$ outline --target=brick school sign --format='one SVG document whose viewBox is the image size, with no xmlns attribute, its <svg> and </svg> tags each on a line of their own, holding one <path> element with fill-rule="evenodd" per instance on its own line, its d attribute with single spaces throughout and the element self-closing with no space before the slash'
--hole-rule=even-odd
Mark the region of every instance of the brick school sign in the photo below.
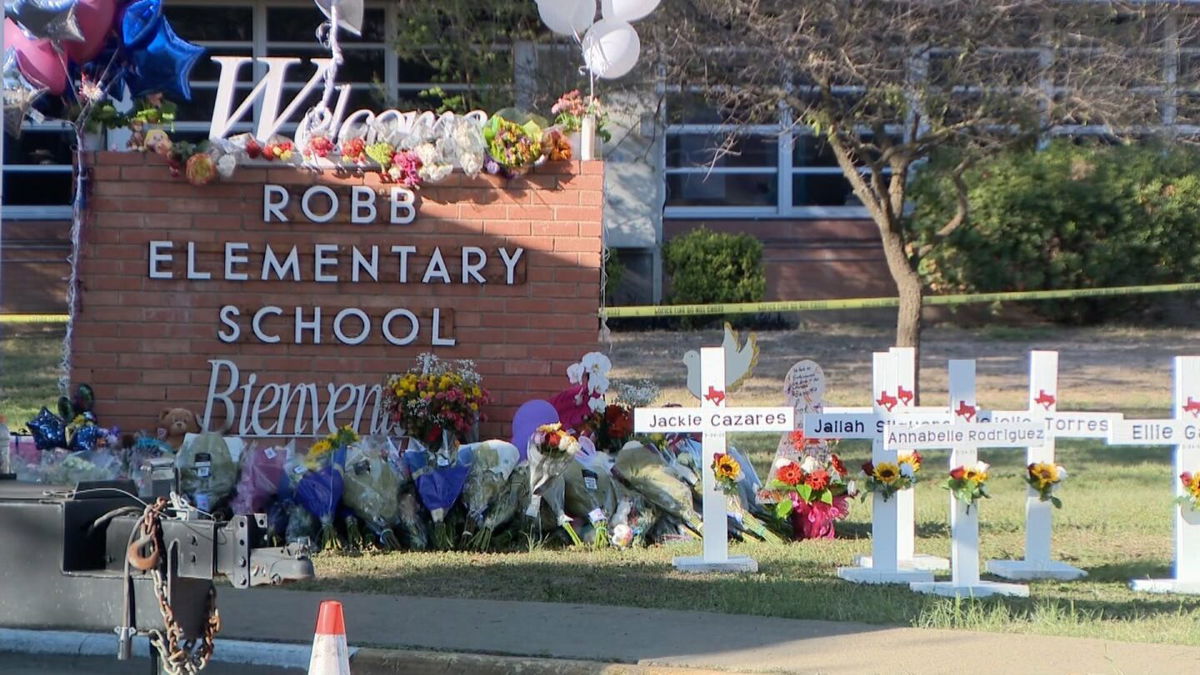
<svg viewBox="0 0 1200 675">
<path fill-rule="evenodd" d="M 378 181 L 376 174 L 349 175 L 284 167 L 241 166 L 230 180 L 199 187 L 171 177 L 161 157 L 134 153 L 96 153 L 91 164 L 93 182 L 81 264 L 81 301 L 74 325 L 72 382 L 89 382 L 98 390 L 100 420 L 127 429 L 150 428 L 162 407 L 186 407 L 203 414 L 208 428 L 246 436 L 320 435 L 335 424 L 354 423 L 362 433 L 386 426 L 380 403 L 384 377 L 414 367 L 418 353 L 432 352 L 445 359 L 473 359 L 495 399 L 482 433 L 502 437 L 516 407 L 527 399 L 550 396 L 566 387 L 565 368 L 597 345 L 603 166 L 600 162 L 547 163 L 531 175 L 509 181 L 486 175 L 471 179 L 459 173 L 414 194 Z"/>
</svg>

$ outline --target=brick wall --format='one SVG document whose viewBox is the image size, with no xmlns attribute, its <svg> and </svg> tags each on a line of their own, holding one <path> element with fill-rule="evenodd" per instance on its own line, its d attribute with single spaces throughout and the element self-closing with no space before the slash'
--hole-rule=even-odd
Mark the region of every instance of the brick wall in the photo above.
<svg viewBox="0 0 1200 675">
<path fill-rule="evenodd" d="M 351 176 L 266 166 L 240 167 L 231 180 L 197 188 L 171 176 L 161 158 L 128 153 L 97 153 L 93 158 L 95 179 L 81 272 L 85 289 L 75 327 L 73 382 L 90 382 L 98 392 L 99 419 L 126 429 L 151 428 L 161 408 L 178 405 L 203 413 L 211 375 L 210 358 L 235 362 L 243 385 L 251 372 L 258 376 L 251 395 L 263 394 L 262 384 L 379 384 L 387 374 L 408 370 L 421 352 L 475 360 L 497 402 L 489 408 L 485 436 L 505 436 L 515 408 L 527 399 L 550 396 L 566 387 L 565 368 L 597 344 L 603 163 L 551 163 L 524 178 L 507 181 L 486 175 L 472 180 L 460 174 L 417 192 L 417 219 L 407 226 L 387 223 L 388 200 L 379 198 L 380 223 L 353 224 L 346 206 L 353 186 L 364 185 L 387 194 L 374 175 Z M 303 217 L 297 203 L 307 188 L 326 184 L 338 195 L 343 207 L 329 223 L 314 223 Z M 360 308 L 372 321 L 371 333 L 361 345 L 339 344 L 331 329 L 334 315 L 346 308 Z M 411 345 L 397 346 L 384 339 L 380 323 L 396 307 L 418 316 L 419 335 Z M 267 244 L 280 261 L 296 245 L 302 281 L 260 279 Z M 289 190 L 288 222 L 264 222 L 263 185 L 278 184 Z M 488 260 L 479 273 L 487 283 L 461 284 L 463 246 L 483 248 Z M 369 257 L 371 246 L 379 246 L 378 283 L 364 273 L 357 284 L 352 281 L 352 247 Z M 336 264 L 321 271 L 338 276 L 335 283 L 314 281 L 314 244 L 336 245 Z M 149 278 L 151 241 L 170 241 L 172 261 L 158 266 L 173 279 Z M 296 307 L 310 320 L 315 307 L 322 307 L 321 345 L 307 329 L 297 345 L 294 329 Z M 233 263 L 231 270 L 248 274 L 247 281 L 225 280 L 226 243 L 246 243 L 248 263 Z M 420 281 L 438 246 L 454 283 Z M 265 314 L 261 332 L 280 341 L 265 344 L 252 335 L 251 316 L 266 305 L 280 307 L 283 315 Z M 218 316 L 224 306 L 235 306 L 240 337 L 228 344 L 218 339 L 218 331 L 232 332 Z M 401 284 L 399 256 L 390 252 L 391 246 L 416 247 L 408 257 L 409 281 Z M 434 308 L 440 309 L 440 338 L 457 340 L 453 347 L 432 346 Z M 509 286 L 500 247 L 512 254 L 523 247 Z M 187 279 L 188 242 L 194 244 L 195 272 L 212 274 L 210 280 Z M 351 316 L 343 325 L 343 334 L 353 338 L 363 325 Z M 390 326 L 397 337 L 405 337 L 411 325 L 402 317 Z M 317 196 L 311 211 L 325 212 L 329 201 Z"/>
<path fill-rule="evenodd" d="M 702 225 L 719 232 L 752 234 L 764 243 L 763 260 L 767 281 L 766 300 L 797 300 L 895 296 L 897 291 L 887 269 L 877 228 L 870 220 L 675 220 L 664 220 L 664 240 L 669 240 Z"/>
<path fill-rule="evenodd" d="M 47 313 L 58 314 L 65 313 L 66 280 L 69 276 L 69 266 L 66 261 L 70 253 L 70 223 L 62 221 L 14 221 L 10 219 L 3 223 L 3 245 L 0 249 L 0 313 Z"/>
</svg>

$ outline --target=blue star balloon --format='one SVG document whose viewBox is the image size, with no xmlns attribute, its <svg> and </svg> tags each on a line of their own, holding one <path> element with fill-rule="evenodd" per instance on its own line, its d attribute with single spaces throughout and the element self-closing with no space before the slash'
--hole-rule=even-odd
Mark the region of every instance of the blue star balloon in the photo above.
<svg viewBox="0 0 1200 675">
<path fill-rule="evenodd" d="M 84 451 L 91 451 L 95 450 L 100 440 L 107 436 L 107 430 L 94 424 L 86 424 L 75 431 L 70 441 L 70 450 L 73 452 Z"/>
<path fill-rule="evenodd" d="M 13 19 L 31 38 L 42 39 L 80 41 L 84 39 L 75 14 L 78 0 L 5 0 L 5 16 Z"/>
<path fill-rule="evenodd" d="M 162 21 L 162 7 L 161 0 L 135 0 L 126 7 L 120 20 L 121 37 L 123 46 L 128 50 L 137 50 L 146 48 L 159 31 Z"/>
<path fill-rule="evenodd" d="M 40 450 L 48 450 L 56 448 L 67 448 L 67 441 L 65 435 L 65 428 L 66 424 L 64 420 L 43 407 L 37 416 L 27 423 L 35 442 L 36 447 Z"/>
<path fill-rule="evenodd" d="M 189 82 L 191 70 L 205 50 L 178 37 L 166 19 L 160 18 L 158 28 L 144 48 L 133 50 L 131 55 L 132 69 L 126 79 L 135 96 L 158 92 L 177 95 L 185 100 L 191 100 L 190 86 Z M 123 31 L 128 29 L 123 19 Z"/>
</svg>

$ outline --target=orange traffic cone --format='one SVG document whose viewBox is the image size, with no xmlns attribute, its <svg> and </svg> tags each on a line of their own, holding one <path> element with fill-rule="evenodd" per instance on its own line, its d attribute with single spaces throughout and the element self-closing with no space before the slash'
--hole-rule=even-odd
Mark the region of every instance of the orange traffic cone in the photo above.
<svg viewBox="0 0 1200 675">
<path fill-rule="evenodd" d="M 350 675 L 349 652 L 346 636 L 342 604 L 337 601 L 323 601 L 320 606 L 308 673 L 308 675 Z"/>
</svg>

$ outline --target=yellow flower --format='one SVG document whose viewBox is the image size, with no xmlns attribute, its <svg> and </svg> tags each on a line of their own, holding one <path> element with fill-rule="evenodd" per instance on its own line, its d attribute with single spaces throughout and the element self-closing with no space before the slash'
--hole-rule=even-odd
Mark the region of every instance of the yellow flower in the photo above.
<svg viewBox="0 0 1200 675">
<path fill-rule="evenodd" d="M 874 476 L 877 480 L 889 485 L 897 481 L 900 477 L 900 472 L 897 464 L 884 462 L 875 467 Z"/>
<path fill-rule="evenodd" d="M 920 462 L 914 454 L 910 452 L 898 455 L 898 464 L 909 464 L 915 472 L 920 470 Z"/>
<path fill-rule="evenodd" d="M 310 448 L 309 453 L 310 457 L 318 456 L 330 452 L 332 449 L 332 444 L 327 440 L 324 439 L 317 442 Z"/>
<path fill-rule="evenodd" d="M 1029 470 L 1030 474 L 1042 484 L 1051 484 L 1059 481 L 1059 474 L 1058 467 L 1051 463 L 1035 463 Z"/>
<path fill-rule="evenodd" d="M 714 470 L 717 477 L 734 481 L 738 480 L 741 474 L 740 464 L 730 454 L 719 454 L 715 456 L 714 466 Z"/>
<path fill-rule="evenodd" d="M 988 478 L 988 473 L 983 471 L 979 471 L 973 468 L 966 468 L 964 474 L 964 479 L 976 482 L 977 483 L 984 483 Z"/>
</svg>

